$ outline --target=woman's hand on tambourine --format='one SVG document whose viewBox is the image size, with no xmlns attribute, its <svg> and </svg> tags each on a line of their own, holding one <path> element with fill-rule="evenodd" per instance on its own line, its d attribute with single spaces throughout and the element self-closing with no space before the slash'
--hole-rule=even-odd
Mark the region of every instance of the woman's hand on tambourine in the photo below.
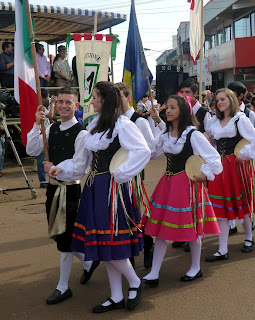
<svg viewBox="0 0 255 320">
<path fill-rule="evenodd" d="M 239 152 L 236 156 L 236 160 L 237 164 L 243 164 L 243 161 L 245 161 L 241 158 Z"/>
<path fill-rule="evenodd" d="M 193 176 L 192 182 L 193 181 L 197 183 L 202 183 L 206 181 L 207 179 L 206 175 L 202 173 L 200 176 Z"/>
<path fill-rule="evenodd" d="M 52 167 L 49 172 L 49 176 L 54 179 L 55 179 L 58 174 L 62 172 L 62 169 L 59 167 Z"/>
</svg>

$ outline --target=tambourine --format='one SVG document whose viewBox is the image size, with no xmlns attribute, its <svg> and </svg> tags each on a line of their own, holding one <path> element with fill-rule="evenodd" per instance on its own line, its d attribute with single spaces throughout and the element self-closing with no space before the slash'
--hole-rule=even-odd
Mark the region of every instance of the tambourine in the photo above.
<svg viewBox="0 0 255 320">
<path fill-rule="evenodd" d="M 241 139 L 237 144 L 234 150 L 234 154 L 236 155 L 240 153 L 240 149 L 241 151 L 245 146 L 250 144 L 250 143 L 249 141 L 245 139 Z"/>
<path fill-rule="evenodd" d="M 128 160 L 128 157 L 129 151 L 121 147 L 114 155 L 110 163 L 110 165 L 109 170 L 111 174 L 117 169 L 120 165 Z"/>
<path fill-rule="evenodd" d="M 194 156 L 190 156 L 186 162 L 185 167 L 185 171 L 189 179 L 194 180 L 194 176 L 199 177 L 202 173 L 202 171 L 200 169 L 203 164 L 205 164 L 205 160 L 203 159 L 198 155 L 192 155 Z"/>
</svg>

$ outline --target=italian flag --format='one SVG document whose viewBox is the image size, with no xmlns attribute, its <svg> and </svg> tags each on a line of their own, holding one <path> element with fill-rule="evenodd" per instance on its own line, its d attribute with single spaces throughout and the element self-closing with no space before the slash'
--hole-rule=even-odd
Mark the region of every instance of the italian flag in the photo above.
<svg viewBox="0 0 255 320">
<path fill-rule="evenodd" d="M 36 89 L 35 74 L 33 65 L 31 48 L 28 25 L 25 3 L 25 0 L 15 0 L 15 43 L 14 66 L 14 93 L 16 101 L 19 103 L 20 107 L 21 132 L 22 144 L 25 146 L 27 142 L 27 134 L 32 128 L 35 121 L 35 114 L 38 104 Z"/>
</svg>

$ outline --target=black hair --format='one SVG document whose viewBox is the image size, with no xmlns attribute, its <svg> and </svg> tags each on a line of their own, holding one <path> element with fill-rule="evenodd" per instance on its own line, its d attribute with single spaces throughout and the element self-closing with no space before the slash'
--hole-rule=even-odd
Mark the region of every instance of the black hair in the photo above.
<svg viewBox="0 0 255 320">
<path fill-rule="evenodd" d="M 2 50 L 5 51 L 5 49 L 9 47 L 10 44 L 11 46 L 11 42 L 8 42 L 6 41 L 2 43 Z"/>
<path fill-rule="evenodd" d="M 246 99 L 249 100 L 253 97 L 253 94 L 250 92 L 248 92 L 246 96 Z"/>
<path fill-rule="evenodd" d="M 109 133 L 107 134 L 107 138 L 111 138 L 115 124 L 119 116 L 124 113 L 123 108 L 121 95 L 119 89 L 111 82 L 106 81 L 102 81 L 97 83 L 94 89 L 98 95 L 102 100 L 102 110 L 98 120 L 97 124 L 91 131 L 92 135 L 97 132 L 101 132 L 104 134 L 109 128 Z"/>
<path fill-rule="evenodd" d="M 36 52 L 39 52 L 37 51 L 41 49 L 45 47 L 41 44 L 39 43 L 37 43 L 35 44 Z"/>
<path fill-rule="evenodd" d="M 191 114 L 190 106 L 188 101 L 185 97 L 175 94 L 177 95 L 173 95 L 168 98 L 167 102 L 171 99 L 175 99 L 177 102 L 180 109 L 180 114 L 178 126 L 178 139 L 180 138 L 184 130 L 189 126 L 194 126 L 198 127 L 199 124 L 196 118 L 193 114 Z M 166 131 L 164 132 L 169 132 L 172 127 L 172 122 L 168 121 L 166 123 Z"/>
<path fill-rule="evenodd" d="M 183 88 L 190 88 L 192 90 L 193 94 L 196 92 L 198 92 L 198 85 L 195 81 L 195 80 L 191 78 L 186 78 L 188 79 L 184 80 L 180 86 L 179 90 L 181 90 Z"/>
<path fill-rule="evenodd" d="M 46 99 L 49 95 L 49 91 L 47 89 L 41 88 L 41 94 L 42 98 Z"/>
<path fill-rule="evenodd" d="M 77 99 L 78 101 L 78 94 L 77 90 L 69 87 L 64 87 L 62 88 L 57 91 L 57 95 L 61 94 L 65 94 L 74 95 Z"/>
<path fill-rule="evenodd" d="M 229 83 L 228 88 L 229 89 L 236 93 L 238 98 L 241 94 L 245 94 L 247 90 L 246 86 L 243 83 L 236 81 Z"/>
<path fill-rule="evenodd" d="M 255 96 L 253 96 L 251 100 L 251 103 L 254 107 L 255 105 Z"/>
</svg>

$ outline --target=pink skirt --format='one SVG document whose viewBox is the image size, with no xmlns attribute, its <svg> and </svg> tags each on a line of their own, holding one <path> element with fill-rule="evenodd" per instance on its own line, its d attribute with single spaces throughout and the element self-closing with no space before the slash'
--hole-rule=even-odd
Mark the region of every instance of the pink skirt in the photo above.
<svg viewBox="0 0 255 320">
<path fill-rule="evenodd" d="M 143 216 L 143 223 L 145 226 L 145 234 L 162 238 L 166 240 L 179 241 L 187 242 L 196 240 L 200 236 L 206 234 L 216 234 L 220 233 L 216 217 L 215 216 L 211 202 L 210 202 L 206 191 L 204 187 L 201 183 L 194 183 L 188 178 L 185 172 L 183 172 L 169 177 L 165 174 L 160 180 L 150 199 L 151 203 L 151 217 Z"/>
</svg>

